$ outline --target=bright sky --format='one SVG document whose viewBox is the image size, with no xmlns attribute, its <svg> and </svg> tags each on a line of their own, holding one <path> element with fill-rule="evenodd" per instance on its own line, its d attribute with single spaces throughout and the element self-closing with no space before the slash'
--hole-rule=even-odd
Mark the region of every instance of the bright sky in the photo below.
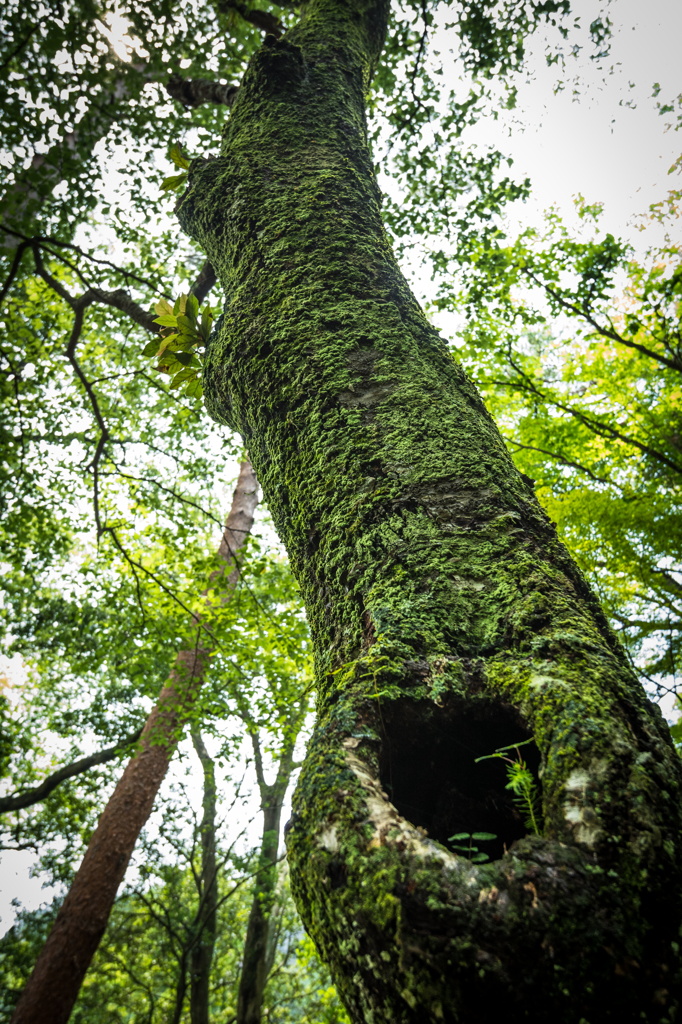
<svg viewBox="0 0 682 1024">
<path fill-rule="evenodd" d="M 531 60 L 533 83 L 521 86 L 515 118 L 526 126 L 524 130 L 488 120 L 476 128 L 481 145 L 493 144 L 512 157 L 517 178 L 531 177 L 534 188 L 533 199 L 516 212 L 522 224 L 539 223 L 543 209 L 556 204 L 568 221 L 573 217 L 573 197 L 581 192 L 588 202 L 604 202 L 603 230 L 637 237 L 629 224 L 634 214 L 645 213 L 650 203 L 661 200 L 670 188 L 680 187 L 680 172 L 668 177 L 668 170 L 682 152 L 682 131 L 666 130 L 667 118 L 658 116 L 652 93 L 655 81 L 661 85 L 659 102 L 670 103 L 682 92 L 680 45 L 682 38 L 682 2 L 677 0 L 612 0 L 607 9 L 614 26 L 610 57 L 596 65 L 585 56 L 568 63 L 569 77 L 580 77 L 580 101 L 576 103 L 570 86 L 555 96 L 556 69 L 546 67 L 540 39 Z M 10 901 L 16 896 L 29 910 L 37 907 L 47 899 L 39 879 L 29 877 L 30 855 L 4 853 L 0 881 L 0 934 L 12 925 L 15 911 Z M 573 8 L 586 24 L 594 18 L 595 0 L 574 0 Z M 125 23 L 119 24 L 119 36 L 125 32 Z"/>
<path fill-rule="evenodd" d="M 568 77 L 579 77 L 579 96 L 574 97 L 570 81 L 564 91 L 554 95 L 557 70 L 546 66 L 539 37 L 531 59 L 534 81 L 520 87 L 516 114 L 526 130 L 513 129 L 511 136 L 501 121 L 488 121 L 478 127 L 481 137 L 515 159 L 513 171 L 520 178 L 528 175 L 533 183 L 533 198 L 523 212 L 523 218 L 535 219 L 540 211 L 555 203 L 568 217 L 572 212 L 572 197 L 581 192 L 589 203 L 604 202 L 603 228 L 617 234 L 631 234 L 628 224 L 634 214 L 646 212 L 649 204 L 662 199 L 669 189 L 680 185 L 680 171 L 669 177 L 668 170 L 682 152 L 682 132 L 666 128 L 673 115 L 659 116 L 652 95 L 654 82 L 661 85 L 658 101 L 667 105 L 682 93 L 682 62 L 679 55 L 682 36 L 682 3 L 678 0 L 613 0 L 606 9 L 613 25 L 610 57 L 593 63 L 585 51 L 575 60 L 567 60 Z M 595 0 L 574 0 L 572 7 L 586 25 L 594 18 Z"/>
</svg>

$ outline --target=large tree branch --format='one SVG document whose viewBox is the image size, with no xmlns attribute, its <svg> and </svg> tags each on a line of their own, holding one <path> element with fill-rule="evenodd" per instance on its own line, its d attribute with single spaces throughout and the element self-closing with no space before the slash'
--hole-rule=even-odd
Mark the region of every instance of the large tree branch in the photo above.
<svg viewBox="0 0 682 1024">
<path fill-rule="evenodd" d="M 221 0 L 218 5 L 218 9 L 222 14 L 232 10 L 236 12 L 246 21 L 265 32 L 279 38 L 284 34 L 284 27 L 281 22 L 274 14 L 257 9 L 250 8 L 240 0 Z"/>
<path fill-rule="evenodd" d="M 608 484 L 609 486 L 620 487 L 607 477 L 596 476 L 589 468 L 578 462 L 568 459 L 559 453 L 529 445 L 523 444 L 512 438 L 502 435 L 507 443 L 512 444 L 519 450 L 533 451 L 547 456 L 565 466 L 577 469 L 577 470 L 586 474 L 594 481 Z"/>
<path fill-rule="evenodd" d="M 159 284 L 138 275 L 124 267 L 120 267 L 112 261 L 99 258 L 94 256 L 73 243 L 59 240 L 51 236 L 34 236 L 30 237 L 1 223 L 0 229 L 16 238 L 21 239 L 23 243 L 32 246 L 37 245 L 58 259 L 64 259 L 61 255 L 50 250 L 47 246 L 53 246 L 59 249 L 66 249 L 94 264 L 108 268 L 128 281 L 135 281 L 157 291 Z"/>
<path fill-rule="evenodd" d="M 682 465 L 656 449 L 639 441 L 632 437 L 568 404 L 564 403 L 552 395 L 550 403 L 576 419 L 594 434 L 623 442 L 650 456 L 654 460 L 668 467 L 676 473 L 682 473 Z M 509 352 L 508 361 L 522 382 L 514 385 L 520 390 L 535 394 L 546 403 L 550 401 L 545 393 L 540 390 L 532 379 L 513 358 Z"/>
<path fill-rule="evenodd" d="M 142 734 L 142 728 L 133 734 L 111 747 L 80 759 L 55 771 L 36 787 L 8 796 L 0 797 L 0 814 L 22 809 L 42 801 L 59 786 L 62 782 L 81 774 L 98 765 L 106 763 L 118 757 L 126 747 L 136 742 Z"/>
<path fill-rule="evenodd" d="M 158 285 L 109 261 L 97 259 L 72 243 L 60 242 L 52 238 L 37 236 L 30 238 L 1 225 L 2 229 L 22 240 L 0 294 L 0 302 L 4 298 L 16 275 L 24 252 L 31 247 L 37 272 L 73 309 L 80 303 L 84 307 L 96 302 L 118 309 L 151 333 L 158 333 L 160 328 L 154 321 L 156 316 L 138 304 L 125 289 L 105 290 L 92 285 L 75 265 L 61 254 L 52 250 L 48 246 L 67 249 L 95 264 L 108 267 L 116 274 L 156 290 Z M 80 296 L 74 296 L 44 268 L 42 257 L 44 251 L 73 270 L 86 287 L 86 291 Z M 190 289 L 201 305 L 216 282 L 216 275 L 211 263 L 206 260 Z"/>
<path fill-rule="evenodd" d="M 232 106 L 236 97 L 239 87 L 234 84 L 225 84 L 208 79 L 197 79 L 187 80 L 178 74 L 173 74 L 165 86 L 167 93 L 186 108 L 195 108 L 205 104 Z"/>
</svg>

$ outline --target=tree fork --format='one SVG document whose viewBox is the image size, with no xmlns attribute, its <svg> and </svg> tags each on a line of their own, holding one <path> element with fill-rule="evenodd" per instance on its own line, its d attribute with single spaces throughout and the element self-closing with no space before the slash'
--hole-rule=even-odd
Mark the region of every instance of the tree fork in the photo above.
<svg viewBox="0 0 682 1024">
<path fill-rule="evenodd" d="M 173 670 L 144 726 L 138 751 L 126 767 L 99 820 L 77 873 L 11 1018 L 11 1024 L 66 1024 L 76 1001 L 84 977 L 105 930 L 114 901 L 140 832 L 151 812 L 155 798 L 176 747 L 181 730 L 189 717 L 209 663 L 210 649 L 207 643 L 178 653 Z M 232 565 L 232 570 L 224 583 L 225 595 L 229 594 L 236 584 L 239 572 L 236 556 L 250 533 L 258 500 L 258 483 L 248 458 L 242 464 L 218 554 L 226 565 L 212 574 L 212 582 Z"/>
<path fill-rule="evenodd" d="M 681 768 L 660 711 L 648 701 L 594 597 L 511 458 L 477 391 L 420 310 L 395 262 L 381 219 L 379 194 L 367 142 L 364 101 L 383 43 L 389 4 L 384 0 L 309 0 L 298 24 L 281 39 L 268 38 L 250 63 L 232 109 L 219 159 L 195 162 L 177 212 L 182 226 L 204 248 L 229 299 L 207 355 L 205 392 L 210 413 L 245 436 L 266 498 L 303 593 L 315 641 L 319 722 L 299 781 L 288 836 L 292 886 L 302 916 L 354 1021 L 381 1024 L 498 1020 L 534 1022 L 671 1021 L 680 1000 Z M 528 834 L 499 760 L 475 762 L 497 748 L 529 739 L 527 758 L 543 801 L 542 835 Z M 479 831 L 495 833 L 489 864 L 453 853 L 451 835 Z"/>
</svg>

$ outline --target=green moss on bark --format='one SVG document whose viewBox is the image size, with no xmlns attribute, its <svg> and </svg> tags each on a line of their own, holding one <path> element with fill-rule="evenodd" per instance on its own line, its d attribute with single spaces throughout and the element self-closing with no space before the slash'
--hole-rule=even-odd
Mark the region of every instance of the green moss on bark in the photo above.
<svg viewBox="0 0 682 1024">
<path fill-rule="evenodd" d="M 246 71 L 218 159 L 194 163 L 178 212 L 182 225 L 205 249 L 228 295 L 222 322 L 211 343 L 205 378 L 210 413 L 242 433 L 303 592 L 314 638 L 319 687 L 319 720 L 297 792 L 288 843 L 294 891 L 303 917 L 355 1021 L 382 1022 L 522 1020 L 534 1021 L 673 1020 L 680 995 L 678 947 L 681 914 L 680 765 L 659 712 L 647 702 L 593 596 L 510 457 L 473 385 L 417 305 L 395 263 L 381 220 L 379 194 L 367 145 L 363 100 L 381 46 L 388 4 L 355 0 L 310 0 L 300 24 L 281 41 L 269 40 Z M 454 744 L 464 742 L 455 722 L 512 714 L 535 739 L 541 763 L 544 835 L 518 840 L 499 860 L 476 867 L 431 839 L 388 799 L 383 767 L 398 709 L 409 709 L 426 745 L 447 720 Z"/>
</svg>

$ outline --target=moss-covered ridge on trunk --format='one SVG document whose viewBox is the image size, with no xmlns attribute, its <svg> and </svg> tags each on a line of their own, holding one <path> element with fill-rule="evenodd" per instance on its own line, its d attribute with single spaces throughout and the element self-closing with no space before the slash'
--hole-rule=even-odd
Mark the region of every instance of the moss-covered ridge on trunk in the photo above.
<svg viewBox="0 0 682 1024">
<path fill-rule="evenodd" d="M 211 343 L 205 376 L 208 410 L 244 434 L 268 503 L 305 597 L 315 645 L 320 719 L 297 793 L 289 840 L 293 886 L 303 915 L 356 1021 L 488 1020 L 503 1010 L 507 1019 L 544 1021 L 549 1011 L 560 1021 L 666 1020 L 679 999 L 678 950 L 682 880 L 680 836 L 680 766 L 662 718 L 646 699 L 595 599 L 511 459 L 477 392 L 419 308 L 395 262 L 381 221 L 380 198 L 368 150 L 363 106 L 387 4 L 310 0 L 299 25 L 281 41 L 269 40 L 247 70 L 218 160 L 194 163 L 178 212 L 182 224 L 205 249 L 228 295 L 221 327 Z M 512 828 L 505 856 L 477 867 L 429 838 L 385 773 L 411 713 L 422 751 L 468 742 L 460 723 L 490 723 L 491 745 L 473 748 L 471 761 L 494 750 L 504 723 L 536 741 L 542 786 L 544 835 L 518 840 Z M 435 795 L 427 777 L 420 809 L 440 800 L 437 835 L 477 803 L 443 753 L 452 776 Z M 508 822 L 503 783 L 484 799 L 503 808 L 495 821 Z M 452 832 L 483 828 L 473 820 Z"/>
</svg>

